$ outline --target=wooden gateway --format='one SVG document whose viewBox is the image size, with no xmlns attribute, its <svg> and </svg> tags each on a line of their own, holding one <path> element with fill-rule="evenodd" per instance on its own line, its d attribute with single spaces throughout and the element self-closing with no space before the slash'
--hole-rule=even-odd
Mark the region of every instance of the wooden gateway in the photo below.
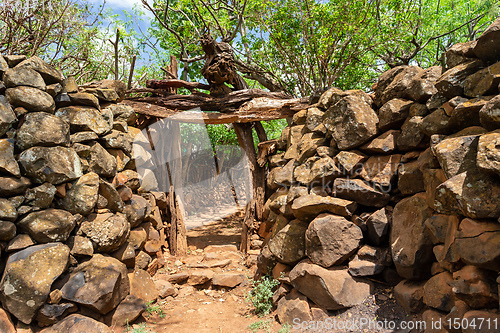
<svg viewBox="0 0 500 333">
<path fill-rule="evenodd" d="M 268 141 L 267 136 L 261 122 L 277 119 L 290 118 L 297 112 L 307 107 L 309 99 L 294 99 L 282 92 L 268 92 L 258 89 L 248 89 L 229 62 L 233 57 L 217 57 L 217 50 L 215 57 L 207 56 L 207 61 L 202 73 L 209 83 L 208 85 L 189 82 L 177 79 L 177 70 L 174 60 L 169 70 L 171 79 L 147 81 L 147 88 L 131 89 L 128 93 L 150 93 L 149 97 L 137 96 L 126 99 L 122 103 L 131 106 L 139 116 L 139 125 L 142 130 L 161 119 L 176 120 L 168 123 L 169 139 L 175 138 L 176 142 L 171 142 L 167 153 L 170 157 L 166 159 L 165 172 L 160 182 L 166 182 L 169 186 L 169 195 L 170 227 L 169 244 L 171 253 L 181 255 L 187 251 L 186 232 L 182 216 L 182 202 L 176 193 L 183 188 L 175 174 L 181 172 L 182 165 L 179 122 L 194 123 L 209 125 L 216 124 L 232 124 L 237 136 L 239 145 L 247 158 L 252 180 L 252 197 L 246 205 L 240 248 L 241 252 L 248 252 L 250 245 L 249 238 L 262 219 L 263 208 L 265 200 L 266 156 L 273 153 L 277 145 L 275 140 Z M 255 128 L 259 140 L 258 153 L 255 148 L 252 133 Z M 177 95 L 177 88 L 185 88 L 190 91 L 190 95 Z M 220 50 L 214 40 L 209 41 L 215 49 Z M 155 149 L 151 135 L 147 134 L 152 148 Z M 209 94 L 201 92 L 197 89 L 210 90 Z M 208 56 L 211 47 L 204 47 Z M 230 83 L 234 89 L 225 84 Z"/>
</svg>

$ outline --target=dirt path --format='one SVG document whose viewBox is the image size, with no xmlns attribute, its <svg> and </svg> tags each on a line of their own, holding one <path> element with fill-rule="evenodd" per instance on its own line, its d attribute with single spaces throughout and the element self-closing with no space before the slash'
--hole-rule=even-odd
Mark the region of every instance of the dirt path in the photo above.
<svg viewBox="0 0 500 333">
<path fill-rule="evenodd" d="M 230 259 L 230 263 L 223 267 L 209 267 L 215 274 L 224 273 L 239 273 L 246 277 L 245 281 L 234 289 L 217 288 L 206 286 L 208 288 L 196 288 L 186 283 L 176 285 L 179 293 L 174 297 L 170 296 L 158 302 L 157 306 L 150 306 L 150 311 L 143 314 L 142 318 L 128 328 L 129 333 L 159 333 L 163 332 L 188 333 L 198 332 L 215 333 L 264 332 L 264 333 L 311 332 L 377 332 L 381 333 L 398 332 L 418 332 L 418 330 L 364 329 L 308 330 L 284 329 L 276 320 L 276 311 L 264 317 L 258 317 L 253 312 L 253 306 L 245 299 L 252 288 L 251 279 L 256 271 L 256 255 L 245 257 L 234 249 L 239 245 L 241 229 L 242 214 L 238 213 L 218 222 L 188 230 L 188 244 L 190 251 L 186 257 L 168 257 L 167 266 L 156 274 L 190 273 L 197 270 L 206 270 L 211 264 Z M 329 317 L 344 322 L 365 318 L 398 322 L 416 320 L 417 317 L 409 316 L 394 300 L 391 287 L 375 282 L 376 287 L 374 293 L 362 303 L 350 309 L 328 313 Z M 213 250 L 214 246 L 232 246 L 234 251 L 217 252 Z M 127 332 L 125 329 L 115 333 Z"/>
</svg>

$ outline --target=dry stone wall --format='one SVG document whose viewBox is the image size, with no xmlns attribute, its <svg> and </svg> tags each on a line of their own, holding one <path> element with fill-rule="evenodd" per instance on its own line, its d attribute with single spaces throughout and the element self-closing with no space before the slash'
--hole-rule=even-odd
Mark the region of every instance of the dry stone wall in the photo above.
<svg viewBox="0 0 500 333">
<path fill-rule="evenodd" d="M 500 18 L 476 41 L 453 46 L 446 54 L 447 66 L 424 69 L 413 66 L 398 66 L 382 74 L 370 94 L 358 90 L 344 91 L 334 88 L 327 90 L 306 109 L 297 113 L 278 141 L 279 152 L 269 158 L 270 170 L 267 181 L 270 196 L 265 205 L 264 219 L 258 234 L 266 240 L 257 263 L 261 274 L 271 274 L 283 283 L 274 296 L 280 321 L 292 324 L 293 318 L 313 320 L 318 307 L 324 310 L 337 310 L 358 304 L 369 294 L 372 287 L 369 277 L 394 285 L 394 297 L 410 312 L 424 311 L 424 320 L 452 319 L 499 318 L 500 218 Z M 444 331 L 458 331 L 444 324 Z"/>
<path fill-rule="evenodd" d="M 161 266 L 162 247 L 166 246 L 166 226 L 162 222 L 167 204 L 165 193 L 154 192 L 154 182 L 141 182 L 136 170 L 132 150 L 133 138 L 141 137 L 139 129 L 133 127 L 137 116 L 132 108 L 118 103 L 124 96 L 125 84 L 118 81 L 106 80 L 83 87 L 78 87 L 73 77 L 64 78 L 60 72 L 37 57 L 0 56 L 0 270 L 2 277 L 0 282 L 1 324 L 5 332 L 9 324 L 7 310 L 20 325 L 35 323 L 41 326 L 51 325 L 66 317 L 56 332 L 78 328 L 88 332 L 109 332 L 108 328 L 92 319 L 123 325 L 126 319 L 131 323 L 145 308 L 144 301 L 130 294 L 128 268 L 151 275 Z M 76 311 L 84 312 L 87 317 L 79 315 L 65 316 Z"/>
</svg>

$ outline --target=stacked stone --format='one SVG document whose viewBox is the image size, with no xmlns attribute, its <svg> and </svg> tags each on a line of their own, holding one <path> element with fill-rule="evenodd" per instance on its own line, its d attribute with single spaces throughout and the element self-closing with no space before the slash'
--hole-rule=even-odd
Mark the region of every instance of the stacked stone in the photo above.
<svg viewBox="0 0 500 333">
<path fill-rule="evenodd" d="M 265 242 L 257 263 L 261 274 L 271 274 L 283 283 L 274 296 L 280 321 L 292 323 L 294 316 L 306 320 L 320 320 L 327 310 L 336 310 L 358 304 L 370 293 L 370 284 L 360 277 L 371 276 L 395 285 L 394 295 L 409 312 L 424 311 L 424 320 L 442 320 L 444 331 L 456 331 L 455 317 L 462 324 L 476 318 L 493 319 L 499 317 L 500 227 L 500 94 L 500 18 L 476 41 L 453 46 L 446 54 L 447 68 L 433 67 L 425 70 L 414 66 L 400 66 L 383 73 L 369 95 L 360 90 L 342 91 L 332 87 L 306 109 L 295 114 L 292 124 L 284 130 L 278 144 L 281 151 L 269 159 L 268 189 L 274 191 L 265 204 L 265 220 L 258 229 Z"/>
<path fill-rule="evenodd" d="M 154 258 L 166 244 L 162 215 L 166 212 L 167 204 L 165 193 L 154 192 L 154 182 L 141 182 L 135 168 L 136 160 L 132 158 L 132 143 L 135 137 L 140 137 L 140 130 L 131 127 L 137 118 L 132 108 L 118 103 L 124 96 L 125 84 L 118 81 L 105 80 L 85 88 L 78 87 L 73 77 L 64 79 L 61 73 L 38 57 L 0 56 L 0 208 L 0 268 L 3 275 L 0 284 L 0 299 L 3 308 L 17 318 L 20 325 L 36 322 L 41 326 L 51 325 L 79 309 L 97 320 L 107 315 L 110 321 L 116 307 L 131 308 L 130 304 L 135 304 L 136 317 L 124 318 L 131 322 L 144 310 L 144 302 L 129 297 L 130 287 L 127 267 L 136 271 L 147 270 L 152 275 L 158 268 L 161 260 Z"/>
</svg>

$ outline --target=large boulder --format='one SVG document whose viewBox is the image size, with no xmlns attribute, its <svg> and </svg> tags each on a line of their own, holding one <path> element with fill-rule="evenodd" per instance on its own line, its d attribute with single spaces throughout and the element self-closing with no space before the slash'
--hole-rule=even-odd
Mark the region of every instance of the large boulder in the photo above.
<svg viewBox="0 0 500 333">
<path fill-rule="evenodd" d="M 310 223 L 305 234 L 305 245 L 306 255 L 310 258 L 313 263 L 327 268 L 334 265 L 340 264 L 349 258 L 358 248 L 363 238 L 363 234 L 360 228 L 353 223 L 340 216 L 325 214 L 321 214 Z"/>
<path fill-rule="evenodd" d="M 52 326 L 41 331 L 40 333 L 58 333 L 62 332 L 75 333 L 85 332 L 86 333 L 112 333 L 113 331 L 107 326 L 103 323 L 91 318 L 78 314 L 71 314 L 56 324 Z"/>
<path fill-rule="evenodd" d="M 11 105 L 15 107 L 22 107 L 30 111 L 35 112 L 41 112 L 54 113 L 55 109 L 55 103 L 52 97 L 47 93 L 38 89 L 32 87 L 24 86 L 21 86 L 13 88 L 8 88 L 5 93 L 5 96 Z"/>
<path fill-rule="evenodd" d="M 0 95 L 0 137 L 5 135 L 5 134 L 9 129 L 11 125 L 17 121 L 17 119 L 16 115 L 13 111 L 11 106 L 7 100 L 4 96 Z"/>
<path fill-rule="evenodd" d="M 500 128 L 500 95 L 497 95 L 488 101 L 479 111 L 479 117 L 481 125 L 485 128 L 489 130 L 495 130 Z"/>
<path fill-rule="evenodd" d="M 46 84 L 62 83 L 63 79 L 63 76 L 61 71 L 48 64 L 40 58 L 36 56 L 33 56 L 17 64 L 15 68 L 29 68 L 34 70 L 40 74 L 43 78 Z"/>
<path fill-rule="evenodd" d="M 475 59 L 461 64 L 448 70 L 442 74 L 436 82 L 435 86 L 440 94 L 446 97 L 451 98 L 456 96 L 460 96 L 464 94 L 464 83 L 467 77 L 468 77 L 484 67 L 484 62 L 480 60 Z"/>
<path fill-rule="evenodd" d="M 82 131 L 93 131 L 99 136 L 111 131 L 111 127 L 109 123 L 103 116 L 100 111 L 93 107 L 81 106 L 70 106 L 68 107 L 61 108 L 56 111 L 55 115 L 60 117 L 70 124 L 71 131 L 72 133 Z"/>
<path fill-rule="evenodd" d="M 63 242 L 67 240 L 70 234 L 75 227 L 76 223 L 75 218 L 71 213 L 64 210 L 50 208 L 48 209 L 31 213 L 22 219 L 17 223 L 18 227 L 30 235 L 35 240 L 40 243 L 57 242 Z"/>
<path fill-rule="evenodd" d="M 365 180 L 373 184 L 378 187 L 383 188 L 387 188 L 391 186 L 396 179 L 397 173 L 401 159 L 401 154 L 396 154 L 394 155 L 387 155 L 383 156 L 379 155 L 370 157 L 363 165 L 363 168 L 360 173 L 361 177 Z"/>
<path fill-rule="evenodd" d="M 367 281 L 351 277 L 347 270 L 342 268 L 335 268 L 327 269 L 306 261 L 302 261 L 293 268 L 289 275 L 292 285 L 299 291 L 310 299 L 319 306 L 328 310 L 337 310 L 350 307 L 359 304 L 370 295 L 373 286 Z"/>
<path fill-rule="evenodd" d="M 0 196 L 8 197 L 23 194 L 25 191 L 31 184 L 30 180 L 28 178 L 24 177 L 19 178 L 15 177 L 8 177 L 0 176 Z"/>
<path fill-rule="evenodd" d="M 455 131 L 464 129 L 468 127 L 475 126 L 481 126 L 480 115 L 480 110 L 495 96 L 483 96 L 473 99 L 464 101 L 457 105 L 453 110 L 449 119 L 449 127 L 454 129 Z"/>
<path fill-rule="evenodd" d="M 485 95 L 489 95 L 498 93 L 498 85 L 500 82 L 500 61 L 488 67 L 478 71 L 465 79 L 464 84 L 464 94 L 468 97 L 477 97 Z"/>
<path fill-rule="evenodd" d="M 497 18 L 483 33 L 477 40 L 476 44 L 473 49 L 474 53 L 477 57 L 486 61 L 496 61 L 500 59 L 500 48 L 499 44 L 500 38 L 500 18 Z"/>
<path fill-rule="evenodd" d="M 347 174 L 351 174 L 361 170 L 364 162 L 368 157 L 364 154 L 358 151 L 354 150 L 352 151 L 342 151 L 338 153 L 335 157 L 335 161 L 338 163 L 339 167 L 343 169 Z"/>
<path fill-rule="evenodd" d="M 467 218 L 462 220 L 457 231 L 454 234 L 450 242 L 454 240 L 452 247 L 456 254 L 467 264 L 493 270 L 500 271 L 500 249 L 497 242 L 500 238 L 500 224 L 493 222 L 477 221 Z"/>
<path fill-rule="evenodd" d="M 70 250 L 66 245 L 59 243 L 49 243 L 30 247 L 11 255 L 8 259 L 0 285 L 0 299 L 4 308 L 25 324 L 30 324 L 35 316 L 37 311 L 45 302 L 51 290 L 52 283 L 65 271 L 68 263 Z"/>
<path fill-rule="evenodd" d="M 457 43 L 450 47 L 445 53 L 446 57 L 446 68 L 452 68 L 460 64 L 472 60 L 469 58 L 475 58 L 474 48 L 476 45 L 476 41 L 471 41 L 463 43 Z"/>
<path fill-rule="evenodd" d="M 481 135 L 479 138 L 477 152 L 477 165 L 480 170 L 486 172 L 495 173 L 500 175 L 500 131 L 499 130 Z"/>
<path fill-rule="evenodd" d="M 313 319 L 311 313 L 310 307 L 306 296 L 305 296 L 296 290 L 291 290 L 293 291 L 283 297 L 278 301 L 277 308 L 277 314 L 279 322 L 283 325 L 287 324 L 291 325 L 297 322 L 297 318 L 302 322 L 309 322 Z"/>
<path fill-rule="evenodd" d="M 30 68 L 24 67 L 16 67 L 5 71 L 3 78 L 6 87 L 9 88 L 20 86 L 29 86 L 44 91 L 46 90 L 46 85 L 41 75 L 37 72 Z"/>
<path fill-rule="evenodd" d="M 132 195 L 132 197 L 125 205 L 124 212 L 130 224 L 131 228 L 134 228 L 140 224 L 151 212 L 151 205 L 146 199 L 141 196 L 137 195 Z"/>
<path fill-rule="evenodd" d="M 432 249 L 433 245 L 425 227 L 425 221 L 432 215 L 432 211 L 427 205 L 425 193 L 418 193 L 411 197 L 406 198 L 402 200 L 395 206 L 392 219 L 392 227 L 390 237 L 391 251 L 393 260 L 399 275 L 407 279 L 420 279 L 426 277 L 430 272 L 430 264 L 433 259 L 433 254 Z"/>
<path fill-rule="evenodd" d="M 415 149 L 420 147 L 424 140 L 425 134 L 419 130 L 424 117 L 418 116 L 414 116 L 407 118 L 401 128 L 401 133 L 397 139 L 397 148 L 402 151 L 406 151 Z"/>
<path fill-rule="evenodd" d="M 435 275 L 432 277 L 425 283 L 424 288 L 424 303 L 429 306 L 442 311 L 449 312 L 453 308 L 455 299 L 454 294 L 450 285 L 449 284 L 453 279 L 452 274 L 446 271 Z"/>
<path fill-rule="evenodd" d="M 99 176 L 95 173 L 87 173 L 76 181 L 61 201 L 61 207 L 66 210 L 74 214 L 80 214 L 86 216 L 92 212 L 98 200 L 99 182 Z"/>
<path fill-rule="evenodd" d="M 379 122 L 378 126 L 380 131 L 385 131 L 390 129 L 399 128 L 403 124 L 405 120 L 408 116 L 410 108 L 413 103 L 414 102 L 398 98 L 397 98 L 391 100 L 386 103 L 379 109 L 378 114 L 379 118 Z"/>
<path fill-rule="evenodd" d="M 14 140 L 10 139 L 0 139 L 0 172 L 8 173 L 17 177 L 21 177 L 20 169 L 18 164 L 14 157 Z"/>
<path fill-rule="evenodd" d="M 33 147 L 22 152 L 19 156 L 19 161 L 24 170 L 26 175 L 31 178 L 34 182 L 39 183 L 48 182 L 52 184 L 58 184 L 76 179 L 82 176 L 82 169 L 79 157 L 73 149 L 56 146 L 57 147 Z"/>
<path fill-rule="evenodd" d="M 395 98 L 410 98 L 409 91 L 410 93 L 410 88 L 414 83 L 414 78 L 424 74 L 424 70 L 415 66 L 399 66 L 385 72 L 380 76 L 375 89 L 375 103 L 380 106 Z"/>
<path fill-rule="evenodd" d="M 435 88 L 434 84 L 441 75 L 442 73 L 442 66 L 433 66 L 419 73 L 413 77 L 410 85 L 407 92 L 411 99 L 415 101 L 420 103 L 424 103 L 433 95 L 438 92 L 436 88 Z"/>
<path fill-rule="evenodd" d="M 68 146 L 70 142 L 70 131 L 69 124 L 57 116 L 44 112 L 35 112 L 27 114 L 21 126 L 17 131 L 16 144 L 19 149 L 25 150 L 34 146 L 56 146 L 54 145 Z"/>
<path fill-rule="evenodd" d="M 61 288 L 63 299 L 77 303 L 87 307 L 102 314 L 106 314 L 116 307 L 129 293 L 130 285 L 126 266 L 116 259 L 98 254 L 95 254 L 91 259 L 77 266 L 71 274 L 68 280 Z"/>
<path fill-rule="evenodd" d="M 366 181 L 359 179 L 353 179 L 337 178 L 334 182 L 334 190 L 335 196 L 344 199 L 351 200 L 361 205 L 377 207 L 383 207 L 390 201 L 390 194 L 377 190 Z"/>
<path fill-rule="evenodd" d="M 498 306 L 499 297 L 498 292 L 498 286 L 495 280 L 497 276 L 495 272 L 477 267 L 477 266 L 468 265 L 453 273 L 453 281 L 449 282 L 449 286 L 453 287 L 453 291 L 458 298 L 466 302 L 468 306 L 474 309 L 495 308 Z"/>
<path fill-rule="evenodd" d="M 469 135 L 467 136 L 462 136 L 449 138 L 442 141 L 433 147 L 433 151 L 439 162 L 447 178 L 451 178 L 462 172 L 474 170 L 476 167 L 476 159 L 479 136 L 477 135 Z"/>
<path fill-rule="evenodd" d="M 496 218 L 500 217 L 500 183 L 495 177 L 479 172 L 475 169 L 469 171 L 463 172 L 454 176 L 438 186 L 436 191 L 434 204 L 438 212 L 446 214 L 458 214 L 477 219 L 488 218 Z"/>
<path fill-rule="evenodd" d="M 385 154 L 393 152 L 396 148 L 396 143 L 399 136 L 401 132 L 398 130 L 389 130 L 381 135 L 374 139 L 370 142 L 360 147 L 360 150 L 368 154 Z"/>
<path fill-rule="evenodd" d="M 89 170 L 98 174 L 103 177 L 114 177 L 117 171 L 117 160 L 98 143 L 96 141 L 92 146 L 90 153 L 89 166 Z"/>
<path fill-rule="evenodd" d="M 92 213 L 81 224 L 78 230 L 77 234 L 89 238 L 95 245 L 97 251 L 109 253 L 119 249 L 126 241 L 130 231 L 130 225 L 124 214 L 118 213 L 114 214 L 110 213 L 96 214 Z"/>
<path fill-rule="evenodd" d="M 305 257 L 305 235 L 308 225 L 300 220 L 293 220 L 274 235 L 269 242 L 269 249 L 278 261 L 287 264 L 292 264 L 299 261 Z"/>
<path fill-rule="evenodd" d="M 339 100 L 336 104 L 332 105 L 324 114 L 323 122 L 325 126 L 330 133 L 337 144 L 338 148 L 342 150 L 352 149 L 366 142 L 377 134 L 377 127 L 379 120 L 375 112 L 368 103 L 356 95 L 349 95 Z"/>
<path fill-rule="evenodd" d="M 300 197 L 294 200 L 291 208 L 294 215 L 297 218 L 304 221 L 310 221 L 321 213 L 330 213 L 346 217 L 349 217 L 353 214 L 357 207 L 356 203 L 352 201 L 331 197 L 325 197 L 313 194 L 309 194 Z"/>
</svg>

